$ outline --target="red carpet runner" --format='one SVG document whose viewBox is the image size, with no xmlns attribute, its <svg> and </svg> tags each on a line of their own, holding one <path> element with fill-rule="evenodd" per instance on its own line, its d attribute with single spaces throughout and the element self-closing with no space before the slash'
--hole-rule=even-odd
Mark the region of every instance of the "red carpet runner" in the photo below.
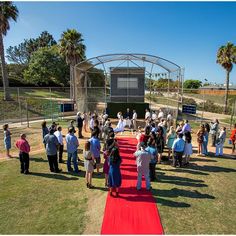
<svg viewBox="0 0 236 236">
<path fill-rule="evenodd" d="M 106 204 L 103 221 L 101 232 L 101 234 L 163 234 L 163 229 L 160 221 L 160 217 L 157 208 L 155 200 L 150 191 L 145 190 L 145 180 L 142 181 L 142 190 L 137 192 L 136 187 L 137 175 L 135 159 L 134 160 L 133 154 L 136 149 L 136 144 L 137 142 L 135 138 L 119 138 L 118 141 L 120 149 L 120 153 L 122 158 L 121 170 L 122 178 L 122 185 L 120 189 L 120 195 L 118 198 L 112 197 L 108 194 Z"/>
</svg>

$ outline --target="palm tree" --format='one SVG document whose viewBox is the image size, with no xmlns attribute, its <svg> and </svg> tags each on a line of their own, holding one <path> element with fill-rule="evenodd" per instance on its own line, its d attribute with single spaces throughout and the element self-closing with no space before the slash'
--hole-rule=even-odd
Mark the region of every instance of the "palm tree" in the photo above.
<svg viewBox="0 0 236 236">
<path fill-rule="evenodd" d="M 5 59 L 4 51 L 3 36 L 6 36 L 7 32 L 10 28 L 10 26 L 9 22 L 12 18 L 15 22 L 18 16 L 18 10 L 16 6 L 11 3 L 13 2 L 0 2 L 0 49 L 1 65 L 3 82 L 4 96 L 4 100 L 9 100 L 10 98 L 10 94 L 8 90 L 9 86 L 8 74 L 7 73 Z"/>
<path fill-rule="evenodd" d="M 226 84 L 225 95 L 224 110 L 225 115 L 227 111 L 228 96 L 229 84 L 229 78 L 230 72 L 231 72 L 233 67 L 233 63 L 236 63 L 236 46 L 233 44 L 229 42 L 224 46 L 222 46 L 218 49 L 217 56 L 217 63 L 221 65 L 226 71 Z"/>
<path fill-rule="evenodd" d="M 85 58 L 85 52 L 86 48 L 83 42 L 82 34 L 78 32 L 74 29 L 67 29 L 67 31 L 64 31 L 61 36 L 61 39 L 59 40 L 60 44 L 60 50 L 61 54 L 65 57 L 66 61 L 67 64 L 70 65 L 70 93 L 70 98 L 75 101 L 75 81 L 74 68 L 76 64 L 84 60 Z"/>
</svg>

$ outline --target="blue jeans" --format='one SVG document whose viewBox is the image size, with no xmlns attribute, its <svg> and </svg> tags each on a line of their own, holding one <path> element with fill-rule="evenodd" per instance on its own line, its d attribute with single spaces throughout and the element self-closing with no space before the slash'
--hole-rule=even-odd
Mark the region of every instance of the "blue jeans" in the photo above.
<svg viewBox="0 0 236 236">
<path fill-rule="evenodd" d="M 68 171 L 71 171 L 71 160 L 72 158 L 74 169 L 75 172 L 78 172 L 78 168 L 77 157 L 77 151 L 73 152 L 75 153 L 68 153 L 67 166 Z"/>
<path fill-rule="evenodd" d="M 146 183 L 146 189 L 148 189 L 149 191 L 150 187 L 150 181 L 149 172 L 145 174 L 144 175 Z M 142 175 L 142 173 L 138 172 L 137 187 L 138 190 L 141 189 Z"/>
</svg>

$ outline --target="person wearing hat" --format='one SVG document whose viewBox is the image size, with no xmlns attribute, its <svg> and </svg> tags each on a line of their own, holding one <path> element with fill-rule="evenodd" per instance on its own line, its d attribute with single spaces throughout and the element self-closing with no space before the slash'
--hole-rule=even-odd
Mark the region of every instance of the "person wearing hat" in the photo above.
<svg viewBox="0 0 236 236">
<path fill-rule="evenodd" d="M 83 138 L 82 132 L 83 126 L 84 117 L 83 119 L 81 116 L 81 112 L 78 112 L 77 115 L 76 120 L 78 131 L 78 136 L 79 138 Z"/>
<path fill-rule="evenodd" d="M 30 146 L 27 140 L 26 139 L 26 134 L 21 134 L 20 139 L 16 141 L 16 146 L 19 150 L 19 158 L 21 165 L 21 170 L 20 172 L 25 174 L 29 174 L 29 158 Z"/>
<path fill-rule="evenodd" d="M 134 155 L 136 158 L 137 170 L 138 174 L 137 181 L 137 190 L 140 190 L 141 188 L 142 175 L 143 176 L 145 177 L 146 186 L 146 189 L 149 190 L 151 189 L 149 171 L 149 164 L 152 158 L 152 156 L 149 152 L 145 150 L 146 146 L 143 142 L 141 143 L 140 144 L 140 149 L 134 153 Z"/>
<path fill-rule="evenodd" d="M 74 168 L 74 172 L 77 173 L 79 172 L 77 160 L 77 154 L 78 156 L 77 149 L 79 147 L 79 143 L 77 137 L 74 135 L 75 131 L 73 127 L 70 127 L 69 130 L 68 134 L 66 136 L 67 152 L 68 156 L 67 163 L 67 168 L 68 172 L 73 171 L 72 167 L 71 166 L 71 160 L 72 158 Z"/>
<path fill-rule="evenodd" d="M 50 170 L 51 172 L 55 172 L 58 173 L 62 171 L 62 170 L 58 168 L 57 150 L 59 143 L 57 138 L 54 134 L 55 131 L 53 127 L 50 127 L 49 129 L 49 133 L 44 137 L 44 141 L 43 141 L 46 147 L 46 151 L 49 164 Z"/>
</svg>

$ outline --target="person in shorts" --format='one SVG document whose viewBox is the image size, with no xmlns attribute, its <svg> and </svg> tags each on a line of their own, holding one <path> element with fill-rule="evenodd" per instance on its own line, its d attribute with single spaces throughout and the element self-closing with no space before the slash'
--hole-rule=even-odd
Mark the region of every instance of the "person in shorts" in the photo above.
<svg viewBox="0 0 236 236">
<path fill-rule="evenodd" d="M 99 173 L 99 169 L 101 161 L 100 152 L 101 147 L 99 137 L 98 139 L 99 132 L 95 131 L 92 132 L 92 136 L 89 140 L 90 144 L 90 150 L 92 154 L 92 156 L 94 159 L 96 163 L 97 173 Z"/>
</svg>

